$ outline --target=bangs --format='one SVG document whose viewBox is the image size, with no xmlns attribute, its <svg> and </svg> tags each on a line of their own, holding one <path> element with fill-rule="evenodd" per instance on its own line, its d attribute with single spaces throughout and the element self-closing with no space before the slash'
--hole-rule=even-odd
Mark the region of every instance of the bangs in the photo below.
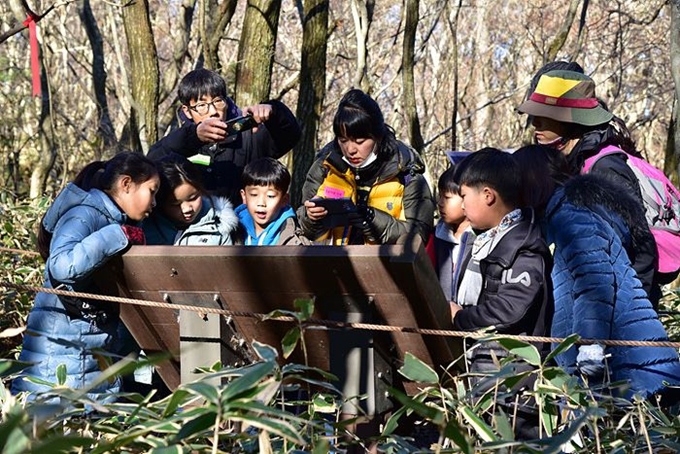
<svg viewBox="0 0 680 454">
<path fill-rule="evenodd" d="M 337 111 L 333 124 L 333 130 L 336 137 L 341 137 L 354 139 L 359 138 L 371 138 L 375 139 L 380 136 L 374 130 L 374 120 L 365 112 L 361 110 L 346 107 Z"/>
</svg>

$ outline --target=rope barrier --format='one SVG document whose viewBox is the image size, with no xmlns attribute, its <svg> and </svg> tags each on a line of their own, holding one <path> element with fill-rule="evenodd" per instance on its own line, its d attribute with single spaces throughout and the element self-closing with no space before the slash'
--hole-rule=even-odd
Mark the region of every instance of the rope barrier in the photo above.
<svg viewBox="0 0 680 454">
<path fill-rule="evenodd" d="M 212 313 L 226 316 L 255 318 L 261 321 L 298 322 L 295 317 L 281 315 L 273 317 L 266 314 L 188 305 L 95 294 L 42 287 L 38 287 L 8 282 L 0 282 L 0 287 L 12 288 L 18 290 L 39 293 L 45 293 L 110 302 L 176 310 L 186 310 L 204 314 Z M 384 325 L 355 322 L 346 322 L 321 319 L 307 319 L 300 323 L 306 327 L 324 327 L 334 329 L 352 329 L 408 333 L 437 336 L 481 339 L 495 337 L 499 337 L 527 342 L 546 343 L 562 343 L 566 338 L 497 334 L 482 332 L 473 332 Z M 575 344 L 600 344 L 608 346 L 625 346 L 666 347 L 680 349 L 680 342 L 662 341 L 637 341 L 602 339 L 578 339 Z M 25 255 L 39 255 L 38 252 L 0 246 L 0 252 L 6 252 Z M 673 311 L 666 311 L 667 315 Z"/>
<path fill-rule="evenodd" d="M 76 292 L 52 288 L 38 287 L 8 282 L 0 282 L 0 286 L 28 292 L 39 292 L 79 298 L 150 307 L 178 310 L 186 310 L 204 314 L 210 313 L 234 317 L 244 317 L 255 318 L 261 321 L 298 322 L 294 316 L 279 316 L 271 317 L 266 314 L 196 306 L 113 296 L 108 296 L 82 292 Z M 562 343 L 566 338 L 496 334 L 481 332 L 475 332 L 395 326 L 354 322 L 346 322 L 321 319 L 307 319 L 300 323 L 306 327 L 318 326 L 334 329 L 352 329 L 394 332 L 450 337 L 481 339 L 495 337 L 511 339 L 527 342 L 550 343 Z M 639 341 L 600 339 L 578 339 L 575 344 L 600 344 L 608 346 L 621 346 L 668 347 L 680 349 L 680 342 L 660 341 Z"/>
</svg>

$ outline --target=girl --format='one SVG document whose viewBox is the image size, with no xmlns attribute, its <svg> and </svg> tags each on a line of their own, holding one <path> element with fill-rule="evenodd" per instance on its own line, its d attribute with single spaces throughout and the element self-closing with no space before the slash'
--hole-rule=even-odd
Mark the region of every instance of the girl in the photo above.
<svg viewBox="0 0 680 454">
<path fill-rule="evenodd" d="M 144 244 L 143 232 L 133 224 L 148 216 L 155 205 L 155 195 L 159 186 L 158 173 L 153 163 L 140 154 L 127 152 L 116 155 L 111 160 L 91 163 L 59 194 L 44 216 L 40 226 L 38 248 L 45 261 L 45 286 L 81 292 L 98 293 L 98 288 L 94 276 L 111 258 L 123 253 L 133 244 Z M 50 387 L 26 380 L 25 376 L 53 383 L 57 382 L 56 372 L 59 365 L 65 365 L 67 374 L 65 385 L 72 388 L 87 388 L 93 397 L 105 397 L 100 394 L 120 391 L 120 377 L 90 387 L 107 362 L 101 351 L 114 355 L 121 352 L 126 332 L 118 317 L 118 306 L 112 303 L 39 293 L 28 318 L 27 331 L 32 334 L 24 337 L 20 360 L 33 363 L 13 384 L 13 392 L 26 391 L 37 392 L 46 391 Z"/>
<path fill-rule="evenodd" d="M 224 197 L 209 197 L 202 186 L 200 169 L 186 158 L 180 155 L 172 154 L 160 160 L 157 164 L 160 176 L 159 209 L 142 224 L 148 245 L 232 245 L 238 242 L 238 219 L 229 200 Z"/>
<path fill-rule="evenodd" d="M 646 226 L 642 209 L 632 196 L 621 191 L 617 185 L 597 175 L 568 176 L 563 156 L 557 150 L 545 147 L 532 146 L 519 149 L 513 155 L 522 170 L 525 203 L 543 214 L 543 228 L 547 243 L 554 246 L 554 266 L 552 272 L 555 306 L 551 335 L 560 338 L 576 333 L 583 338 L 642 341 L 668 341 L 667 335 L 643 289 L 625 250 L 649 234 L 635 226 Z M 573 347 L 556 356 L 558 365 L 573 373 L 578 371 L 593 381 L 599 381 L 608 376 L 614 381 L 625 381 L 629 387 L 623 393 L 629 396 L 636 393 L 648 397 L 659 393 L 668 405 L 677 398 L 672 387 L 680 385 L 680 364 L 677 351 L 668 347 L 617 347 L 595 344 Z"/>
<path fill-rule="evenodd" d="M 561 70 L 552 70 L 540 75 L 534 91 L 525 102 L 516 109 L 520 112 L 529 114 L 535 129 L 534 138 L 536 143 L 554 148 L 564 155 L 569 175 L 585 173 L 586 160 L 608 145 L 616 146 L 622 152 L 603 157 L 596 162 L 589 171 L 607 178 L 621 185 L 623 190 L 634 197 L 642 208 L 643 204 L 642 195 L 637 178 L 626 162 L 626 154 L 640 157 L 624 123 L 607 110 L 595 95 L 595 84 L 591 78 L 577 71 Z M 638 245 L 635 257 L 630 257 L 651 303 L 656 306 L 661 295 L 658 281 L 659 277 L 655 272 L 658 256 L 655 241 Z"/>
<path fill-rule="evenodd" d="M 433 226 L 434 201 L 424 176 L 424 165 L 418 154 L 410 147 L 396 139 L 394 132 L 384 121 L 383 115 L 376 101 L 360 90 L 354 89 L 345 94 L 340 103 L 333 122 L 335 139 L 324 147 L 318 154 L 308 173 L 302 192 L 304 204 L 298 211 L 298 217 L 304 233 L 311 240 L 337 245 L 356 244 L 394 244 L 400 236 L 407 234 L 419 234 L 426 243 Z M 344 222 L 334 222 L 327 209 L 313 202 L 317 197 L 333 199 L 348 198 L 356 205 L 356 212 L 345 217 Z"/>
</svg>

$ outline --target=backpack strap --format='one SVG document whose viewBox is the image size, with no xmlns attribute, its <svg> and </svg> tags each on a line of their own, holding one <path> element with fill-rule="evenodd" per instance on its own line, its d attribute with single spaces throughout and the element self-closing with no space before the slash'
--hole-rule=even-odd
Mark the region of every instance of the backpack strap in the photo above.
<svg viewBox="0 0 680 454">
<path fill-rule="evenodd" d="M 602 148 L 595 154 L 586 159 L 581 170 L 581 174 L 589 173 L 593 166 L 603 158 L 610 155 L 621 154 L 627 157 L 627 153 L 621 149 L 613 145 L 609 145 Z"/>
</svg>

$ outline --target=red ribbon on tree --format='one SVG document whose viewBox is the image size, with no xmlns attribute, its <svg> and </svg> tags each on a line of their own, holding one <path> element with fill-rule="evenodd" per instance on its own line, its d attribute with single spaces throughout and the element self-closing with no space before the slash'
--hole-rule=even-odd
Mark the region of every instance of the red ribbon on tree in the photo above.
<svg viewBox="0 0 680 454">
<path fill-rule="evenodd" d="M 36 17 L 32 14 L 29 13 L 28 17 L 23 23 L 24 26 L 28 27 L 29 31 L 30 48 L 31 58 L 32 86 L 32 96 L 41 96 L 40 72 L 39 59 L 39 54 L 36 25 Z"/>
</svg>

